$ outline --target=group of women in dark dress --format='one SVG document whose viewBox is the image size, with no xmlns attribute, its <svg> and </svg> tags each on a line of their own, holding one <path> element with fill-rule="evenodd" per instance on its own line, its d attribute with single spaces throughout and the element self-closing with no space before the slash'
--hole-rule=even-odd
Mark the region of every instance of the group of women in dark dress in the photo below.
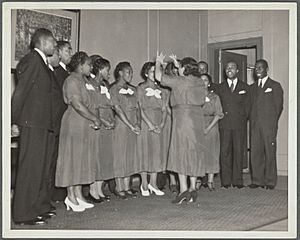
<svg viewBox="0 0 300 240">
<path fill-rule="evenodd" d="M 78 52 L 73 55 L 69 65 L 70 75 L 65 81 L 63 88 L 64 100 L 69 106 L 62 117 L 56 175 L 56 187 L 67 187 L 66 206 L 74 211 L 83 211 L 87 208 L 91 208 L 95 205 L 84 198 L 82 191 L 82 185 L 90 184 L 90 195 L 96 201 L 105 196 L 102 191 L 103 180 L 115 179 L 116 186 L 115 194 L 118 198 L 125 199 L 136 197 L 136 193 L 132 189 L 130 183 L 130 177 L 135 174 L 140 174 L 141 178 L 140 191 L 142 196 L 148 196 L 152 193 L 160 196 L 166 194 L 157 187 L 157 173 L 161 172 L 170 171 L 170 185 L 175 186 L 175 173 L 179 176 L 179 192 L 172 202 L 180 204 L 184 201 L 193 202 L 197 199 L 196 184 L 197 177 L 209 175 L 209 184 L 213 184 L 213 174 L 219 172 L 219 137 L 217 121 L 223 116 L 220 100 L 217 95 L 207 89 L 211 81 L 209 74 L 199 74 L 198 65 L 194 59 L 188 57 L 178 61 L 175 55 L 171 55 L 172 62 L 165 67 L 165 56 L 158 54 L 155 62 L 147 62 L 142 66 L 141 74 L 143 81 L 136 87 L 131 84 L 133 71 L 129 62 L 119 62 L 114 70 L 115 81 L 110 85 L 108 81 L 110 77 L 110 65 L 109 61 L 97 55 L 89 56 L 84 52 Z"/>
</svg>

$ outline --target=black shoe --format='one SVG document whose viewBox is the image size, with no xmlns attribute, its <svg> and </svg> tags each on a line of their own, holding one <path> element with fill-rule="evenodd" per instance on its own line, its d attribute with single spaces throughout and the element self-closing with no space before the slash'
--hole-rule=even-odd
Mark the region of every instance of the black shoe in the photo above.
<svg viewBox="0 0 300 240">
<path fill-rule="evenodd" d="M 56 216 L 56 213 L 54 212 L 46 212 L 46 213 L 39 215 L 37 218 L 41 220 L 49 219 Z"/>
<path fill-rule="evenodd" d="M 223 185 L 222 184 L 221 189 L 227 189 L 231 186 L 229 185 Z"/>
<path fill-rule="evenodd" d="M 104 201 L 105 201 L 109 202 L 110 200 L 110 196 L 104 194 L 104 197 L 100 196 L 99 195 L 100 199 L 102 199 Z"/>
<path fill-rule="evenodd" d="M 270 185 L 266 185 L 266 189 L 271 190 L 272 190 L 276 187 L 271 185 Z"/>
<path fill-rule="evenodd" d="M 99 199 L 94 198 L 90 193 L 86 198 L 89 202 L 94 203 L 103 203 L 104 201 L 105 200 L 100 197 Z"/>
<path fill-rule="evenodd" d="M 138 191 L 131 189 L 129 190 L 131 193 L 136 195 L 138 192 Z"/>
<path fill-rule="evenodd" d="M 35 218 L 35 219 L 27 221 L 16 222 L 14 223 L 21 226 L 26 225 L 43 225 L 47 224 L 47 221 L 43 219 Z"/>
<path fill-rule="evenodd" d="M 259 185 L 255 184 L 251 184 L 247 186 L 252 189 L 258 188 L 261 187 L 259 188 L 264 188 L 264 186 Z"/>
<path fill-rule="evenodd" d="M 115 190 L 116 191 L 111 192 L 116 196 L 116 198 L 124 200 L 127 200 L 128 199 L 124 191 L 121 191 L 119 192 Z"/>
<path fill-rule="evenodd" d="M 191 193 L 187 190 L 186 191 L 177 196 L 176 197 L 173 201 L 172 199 L 172 203 L 177 204 L 182 204 L 185 200 L 186 202 L 190 201 L 191 197 Z"/>
<path fill-rule="evenodd" d="M 240 184 L 236 184 L 238 185 L 233 185 L 234 188 L 238 188 L 239 189 L 244 188 L 244 185 Z"/>
<path fill-rule="evenodd" d="M 136 193 L 136 191 L 130 190 L 125 190 L 127 191 L 123 191 L 125 192 L 125 196 L 129 198 L 135 198 L 138 196 L 134 193 Z"/>
</svg>

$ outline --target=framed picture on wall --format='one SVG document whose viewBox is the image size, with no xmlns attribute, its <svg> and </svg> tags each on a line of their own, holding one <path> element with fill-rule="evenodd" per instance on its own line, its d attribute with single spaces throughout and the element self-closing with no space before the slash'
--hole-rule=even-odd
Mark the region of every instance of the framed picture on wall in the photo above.
<svg viewBox="0 0 300 240">
<path fill-rule="evenodd" d="M 32 36 L 36 29 L 41 28 L 45 28 L 49 29 L 57 40 L 63 40 L 71 42 L 71 45 L 74 51 L 78 51 L 79 41 L 79 28 L 80 10 L 60 10 L 40 9 L 36 10 L 26 9 L 16 9 L 12 11 L 12 17 L 11 60 L 12 65 L 11 68 L 15 68 L 19 60 L 25 55 L 29 52 L 29 46 Z"/>
</svg>

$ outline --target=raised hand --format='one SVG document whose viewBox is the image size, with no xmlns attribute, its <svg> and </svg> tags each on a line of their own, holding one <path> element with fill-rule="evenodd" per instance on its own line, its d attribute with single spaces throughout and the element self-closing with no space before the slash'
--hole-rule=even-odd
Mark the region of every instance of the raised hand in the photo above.
<svg viewBox="0 0 300 240">
<path fill-rule="evenodd" d="M 156 62 L 159 62 L 162 66 L 164 63 L 165 55 L 163 55 L 161 51 L 160 55 L 158 51 L 157 50 Z"/>
<path fill-rule="evenodd" d="M 177 60 L 177 56 L 176 55 L 172 53 L 172 54 L 168 56 L 173 60 L 175 67 L 179 68 L 180 67 L 178 61 Z"/>
<path fill-rule="evenodd" d="M 174 61 L 177 61 L 177 56 L 176 55 L 172 53 L 172 54 L 168 56 Z"/>
</svg>

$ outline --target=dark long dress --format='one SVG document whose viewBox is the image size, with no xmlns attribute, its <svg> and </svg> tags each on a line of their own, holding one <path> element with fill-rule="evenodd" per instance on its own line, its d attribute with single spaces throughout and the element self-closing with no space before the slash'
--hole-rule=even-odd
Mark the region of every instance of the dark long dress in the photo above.
<svg viewBox="0 0 300 240">
<path fill-rule="evenodd" d="M 96 180 L 96 162 L 99 157 L 97 154 L 99 148 L 97 135 L 100 133 L 90 127 L 92 123 L 91 121 L 81 116 L 70 104 L 73 97 L 79 97 L 83 103 L 91 112 L 96 113 L 98 99 L 94 93 L 95 91 L 87 81 L 88 80 L 82 78 L 80 74 L 72 73 L 65 81 L 63 88 L 64 100 L 68 105 L 68 107 L 62 118 L 60 135 L 59 150 L 57 162 L 56 177 L 56 186 L 64 187 L 81 184 L 90 184 Z"/>
<path fill-rule="evenodd" d="M 205 137 L 206 142 L 206 146 L 208 150 L 205 155 L 205 165 L 206 173 L 217 173 L 219 172 L 220 142 L 219 130 L 218 123 L 216 123 Z M 216 115 L 219 115 L 222 119 L 223 115 L 221 103 L 219 98 L 217 94 L 210 92 L 207 97 L 205 103 L 203 107 L 204 118 L 205 124 L 205 128 L 207 128 Z"/>
<path fill-rule="evenodd" d="M 116 124 L 115 128 L 113 132 L 113 165 L 114 173 L 115 177 L 128 177 L 132 175 L 141 171 L 140 155 L 137 144 L 137 140 L 138 136 L 130 130 L 128 126 L 124 124 L 117 114 L 116 116 Z M 137 123 L 137 110 L 139 112 L 137 95 L 136 88 L 132 86 L 123 86 L 118 83 L 116 83 L 111 86 L 110 92 L 112 100 L 114 106 L 120 106 L 124 112 L 129 121 L 134 125 Z M 124 94 L 120 93 L 120 90 L 124 90 L 128 87 L 133 93 L 132 95 L 128 94 Z"/>
<path fill-rule="evenodd" d="M 170 132 L 170 123 L 171 119 L 169 114 L 167 117 L 166 122 L 160 134 L 157 134 L 152 131 L 148 131 L 148 125 L 142 120 L 142 127 L 141 136 L 138 138 L 140 143 L 141 149 L 142 158 L 140 159 L 142 166 L 142 171 L 151 172 L 160 172 L 166 170 L 167 159 L 169 146 Z M 167 89 L 159 87 L 158 85 L 145 82 L 138 85 L 138 97 L 140 105 L 144 112 L 152 123 L 157 126 L 161 124 L 163 113 L 163 107 L 167 111 L 169 101 L 169 97 L 170 93 Z M 157 95 L 147 96 L 148 89 L 159 91 L 161 92 Z"/>
<path fill-rule="evenodd" d="M 102 125 L 99 131 L 99 139 L 100 137 L 99 144 L 100 142 L 99 149 L 99 155 L 100 153 L 98 164 L 98 172 L 96 176 L 97 180 L 105 180 L 110 179 L 115 177 L 113 165 L 113 130 L 108 130 Z M 99 103 L 99 113 L 101 117 L 110 122 L 115 121 L 115 117 L 113 111 L 113 104 L 111 98 L 110 93 L 106 94 L 103 91 L 102 94 L 100 88 Z M 101 84 L 101 88 L 108 90 L 109 88 L 108 84 L 104 83 Z"/>
<path fill-rule="evenodd" d="M 167 169 L 181 174 L 196 177 L 205 175 L 205 169 L 204 158 L 206 149 L 205 145 L 204 126 L 204 119 L 202 107 L 205 101 L 205 95 L 204 84 L 201 79 L 190 75 L 185 77 L 177 76 L 170 76 L 164 75 L 162 78 L 162 84 L 171 88 L 171 100 L 172 114 L 173 118 L 171 139 Z"/>
</svg>

